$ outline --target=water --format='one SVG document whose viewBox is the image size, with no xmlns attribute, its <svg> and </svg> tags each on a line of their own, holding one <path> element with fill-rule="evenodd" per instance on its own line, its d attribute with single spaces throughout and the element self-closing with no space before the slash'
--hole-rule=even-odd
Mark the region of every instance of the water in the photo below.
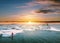
<svg viewBox="0 0 60 43">
<path fill-rule="evenodd" d="M 32 24 L 34 25 L 30 24 L 0 24 L 0 43 L 60 43 L 60 24 L 58 23 L 50 23 L 49 25 L 48 23 L 48 27 L 46 24 Z M 12 37 L 12 32 L 13 34 L 13 40 Z M 2 37 L 1 35 L 2 33 Z"/>
</svg>

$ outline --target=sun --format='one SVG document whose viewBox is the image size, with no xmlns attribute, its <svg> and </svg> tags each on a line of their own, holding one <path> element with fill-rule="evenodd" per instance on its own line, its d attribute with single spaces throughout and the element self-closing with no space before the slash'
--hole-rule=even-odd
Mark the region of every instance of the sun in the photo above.
<svg viewBox="0 0 60 43">
<path fill-rule="evenodd" d="M 35 24 L 31 21 L 28 21 L 27 24 Z"/>
</svg>

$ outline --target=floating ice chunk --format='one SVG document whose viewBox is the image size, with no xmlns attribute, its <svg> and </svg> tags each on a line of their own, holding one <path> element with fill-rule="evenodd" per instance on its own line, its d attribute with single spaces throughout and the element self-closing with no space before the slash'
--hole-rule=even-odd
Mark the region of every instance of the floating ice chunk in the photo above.
<svg viewBox="0 0 60 43">
<path fill-rule="evenodd" d="M 11 37 L 11 34 L 4 33 L 3 32 L 2 37 Z"/>
</svg>

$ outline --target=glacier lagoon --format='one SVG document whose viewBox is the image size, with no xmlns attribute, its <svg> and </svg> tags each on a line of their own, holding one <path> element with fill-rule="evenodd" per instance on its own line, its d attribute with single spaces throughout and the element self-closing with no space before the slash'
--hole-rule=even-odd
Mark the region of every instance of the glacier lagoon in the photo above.
<svg viewBox="0 0 60 43">
<path fill-rule="evenodd" d="M 49 23 L 48 25 L 46 24 L 32 24 L 34 25 L 29 24 L 25 25 L 27 24 L 0 24 L 0 43 L 60 43 L 60 24 L 58 23 Z M 13 34 L 13 41 L 11 37 L 12 36 L 12 32 Z"/>
</svg>

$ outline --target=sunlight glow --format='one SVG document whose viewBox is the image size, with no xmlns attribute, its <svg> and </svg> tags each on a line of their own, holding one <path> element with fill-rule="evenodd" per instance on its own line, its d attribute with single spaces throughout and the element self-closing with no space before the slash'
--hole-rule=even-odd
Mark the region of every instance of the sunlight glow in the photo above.
<svg viewBox="0 0 60 43">
<path fill-rule="evenodd" d="M 26 24 L 32 24 L 34 23 L 30 21 Z"/>
<path fill-rule="evenodd" d="M 31 24 L 31 25 L 35 24 L 39 24 L 37 22 L 29 21 L 25 23 L 27 24 Z"/>
</svg>

